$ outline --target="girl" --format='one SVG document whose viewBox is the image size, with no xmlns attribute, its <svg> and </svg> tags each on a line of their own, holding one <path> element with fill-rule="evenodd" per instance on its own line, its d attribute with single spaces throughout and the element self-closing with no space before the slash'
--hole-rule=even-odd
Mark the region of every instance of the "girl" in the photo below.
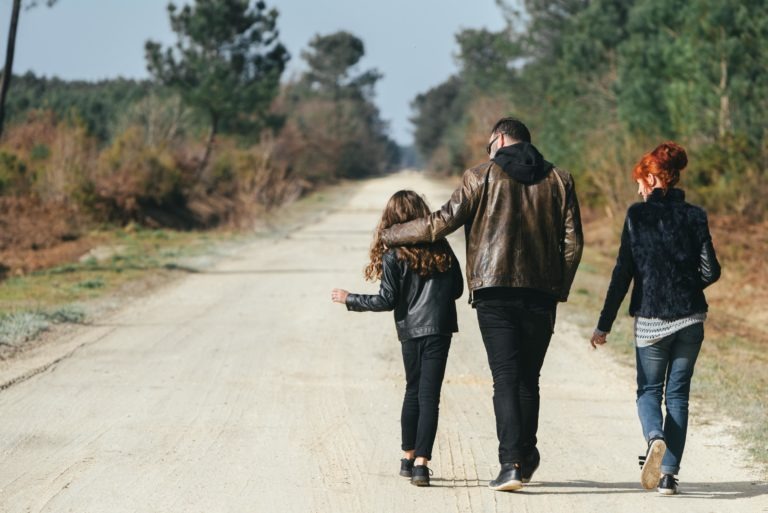
<svg viewBox="0 0 768 513">
<path fill-rule="evenodd" d="M 629 312 L 635 319 L 635 332 L 637 383 L 637 407 L 644 435 L 648 445 L 645 456 L 641 456 L 641 483 L 645 489 L 656 488 L 662 495 L 675 495 L 678 488 L 675 476 L 679 471 L 686 439 L 689 393 L 694 367 L 704 336 L 703 325 L 708 307 L 702 290 L 720 277 L 720 267 L 715 254 L 704 210 L 686 202 L 684 192 L 674 187 L 687 163 L 686 151 L 676 143 L 668 142 L 660 145 L 641 159 L 634 169 L 633 176 L 639 186 L 638 192 L 646 201 L 630 207 L 627 213 L 617 260 L 597 327 L 591 339 L 592 347 L 604 344 L 630 283 L 634 281 Z M 666 416 L 662 417 L 661 396 L 665 394 Z"/>
<path fill-rule="evenodd" d="M 396 224 L 427 216 L 431 212 L 424 200 L 413 191 L 402 190 L 394 194 L 387 203 L 370 249 L 370 262 L 364 270 L 364 277 L 369 281 L 381 280 L 379 295 L 351 294 L 345 290 L 333 289 L 332 300 L 346 305 L 349 311 L 394 311 L 395 325 L 401 345 L 406 378 L 406 388 L 401 415 L 402 448 L 404 455 L 401 461 L 400 476 L 411 477 L 411 483 L 418 486 L 429 486 L 429 462 L 437 429 L 440 394 L 452 333 L 458 331 L 455 301 L 463 294 L 463 280 L 458 262 L 447 241 L 387 249 L 379 237 L 382 230 Z"/>
</svg>

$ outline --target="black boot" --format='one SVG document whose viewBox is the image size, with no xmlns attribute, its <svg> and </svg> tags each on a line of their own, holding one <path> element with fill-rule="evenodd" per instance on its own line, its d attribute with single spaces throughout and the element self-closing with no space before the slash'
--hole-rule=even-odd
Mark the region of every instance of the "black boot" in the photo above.
<svg viewBox="0 0 768 513">
<path fill-rule="evenodd" d="M 520 465 L 516 463 L 503 463 L 499 474 L 497 478 L 489 483 L 489 488 L 498 491 L 512 491 L 522 489 L 522 474 Z"/>
<path fill-rule="evenodd" d="M 410 478 L 412 475 L 412 471 L 414 464 L 415 459 L 402 458 L 400 467 L 399 476 L 406 477 Z"/>
<path fill-rule="evenodd" d="M 426 465 L 414 465 L 412 471 L 411 484 L 418 486 L 430 486 L 430 476 L 432 472 Z"/>
<path fill-rule="evenodd" d="M 538 468 L 540 463 L 540 454 L 538 450 L 534 447 L 532 452 L 525 457 L 521 463 L 521 474 L 522 478 L 521 481 L 525 484 L 530 482 L 532 477 L 534 473 Z"/>
</svg>

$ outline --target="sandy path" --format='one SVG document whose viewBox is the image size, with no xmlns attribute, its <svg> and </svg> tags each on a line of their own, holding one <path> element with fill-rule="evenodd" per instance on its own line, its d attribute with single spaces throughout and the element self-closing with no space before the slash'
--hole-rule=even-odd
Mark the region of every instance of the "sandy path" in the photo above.
<svg viewBox="0 0 768 513">
<path fill-rule="evenodd" d="M 0 512 L 106 513 L 133 512 L 290 512 L 367 513 L 415 511 L 662 512 L 768 512 L 768 486 L 741 464 L 740 452 L 718 426 L 692 426 L 682 474 L 682 496 L 666 499 L 640 489 L 635 462 L 643 444 L 634 409 L 632 377 L 604 352 L 589 352 L 585 337 L 561 314 L 543 373 L 540 444 L 543 460 L 534 483 L 519 493 L 495 493 L 485 487 L 497 469 L 490 375 L 472 309 L 460 299 L 460 334 L 454 338 L 446 377 L 431 489 L 417 489 L 395 474 L 399 464 L 399 410 L 403 384 L 400 354 L 390 314 L 355 314 L 329 301 L 331 287 L 341 286 L 358 291 L 376 291 L 361 278 L 371 231 L 389 194 L 404 186 L 426 193 L 434 207 L 448 197 L 450 190 L 411 172 L 363 183 L 339 210 L 282 240 L 257 242 L 208 272 L 188 276 L 75 335 L 69 345 L 82 347 L 47 370 L 0 392 Z M 451 237 L 458 254 L 463 257 L 462 239 Z"/>
</svg>

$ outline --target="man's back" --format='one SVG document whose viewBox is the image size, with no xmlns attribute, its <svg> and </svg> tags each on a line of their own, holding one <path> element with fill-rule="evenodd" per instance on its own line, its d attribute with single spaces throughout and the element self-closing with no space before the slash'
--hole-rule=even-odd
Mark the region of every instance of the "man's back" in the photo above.
<svg viewBox="0 0 768 513">
<path fill-rule="evenodd" d="M 467 281 L 471 291 L 491 287 L 509 287 L 539 290 L 562 301 L 566 300 L 581 254 L 583 242 L 578 204 L 571 175 L 545 161 L 530 143 L 519 143 L 500 149 L 493 160 L 470 169 L 464 173 L 461 186 L 441 209 L 427 218 L 396 226 L 384 232 L 384 241 L 389 245 L 415 243 L 428 240 L 437 240 L 463 225 L 466 233 L 467 253 Z"/>
<path fill-rule="evenodd" d="M 569 271 L 564 253 L 567 224 L 574 235 L 578 232 L 580 256 L 581 227 L 572 226 L 578 218 L 578 207 L 573 190 L 573 182 L 569 173 L 558 169 L 542 159 L 536 170 L 523 177 L 515 161 L 500 159 L 498 154 L 495 160 L 468 170 L 466 179 L 476 181 L 479 191 L 479 199 L 474 214 L 467 223 L 467 276 L 470 289 L 475 290 L 491 287 L 529 288 L 547 293 L 559 299 L 570 286 L 570 280 L 564 285 L 564 279 Z M 572 260 L 579 259 L 574 248 Z"/>
</svg>

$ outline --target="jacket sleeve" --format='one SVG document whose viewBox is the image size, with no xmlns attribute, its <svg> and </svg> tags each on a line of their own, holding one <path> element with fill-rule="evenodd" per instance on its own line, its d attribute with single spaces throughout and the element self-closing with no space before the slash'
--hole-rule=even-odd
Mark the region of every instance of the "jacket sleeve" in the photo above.
<svg viewBox="0 0 768 513">
<path fill-rule="evenodd" d="M 634 262 L 631 250 L 629 232 L 629 218 L 626 218 L 622 234 L 619 252 L 606 295 L 604 304 L 597 327 L 601 331 L 606 332 L 610 332 L 622 302 L 627 292 L 634 275 Z"/>
<path fill-rule="evenodd" d="M 448 202 L 444 204 L 440 210 L 434 212 L 426 217 L 393 226 L 382 231 L 382 240 L 388 246 L 406 245 L 427 242 L 433 242 L 442 238 L 464 225 L 476 209 L 480 189 L 475 182 L 474 174 L 469 170 L 464 173 L 461 186 L 455 190 Z"/>
<path fill-rule="evenodd" d="M 714 283 L 720 278 L 721 272 L 721 268 L 716 256 L 710 233 L 708 228 L 708 224 L 705 215 L 702 232 L 700 254 L 699 273 L 703 289 Z"/>
<path fill-rule="evenodd" d="M 566 196 L 566 208 L 564 222 L 564 231 L 562 243 L 562 250 L 564 266 L 563 271 L 563 279 L 560 290 L 560 296 L 559 301 L 566 302 L 578 267 L 580 262 L 583 250 L 583 236 L 579 205 L 574 185 L 572 181 L 571 186 L 567 189 Z"/>
<path fill-rule="evenodd" d="M 453 280 L 454 290 L 454 300 L 459 299 L 463 293 L 464 289 L 464 279 L 461 270 L 460 263 L 451 249 L 452 262 L 451 267 L 451 271 Z"/>
<path fill-rule="evenodd" d="M 390 311 L 395 308 L 399 292 L 400 278 L 400 270 L 397 259 L 392 253 L 386 253 L 383 258 L 383 268 L 379 293 L 377 295 L 357 294 L 349 294 L 346 300 L 346 304 L 348 311 L 356 311 L 360 312 L 367 311 Z"/>
</svg>

